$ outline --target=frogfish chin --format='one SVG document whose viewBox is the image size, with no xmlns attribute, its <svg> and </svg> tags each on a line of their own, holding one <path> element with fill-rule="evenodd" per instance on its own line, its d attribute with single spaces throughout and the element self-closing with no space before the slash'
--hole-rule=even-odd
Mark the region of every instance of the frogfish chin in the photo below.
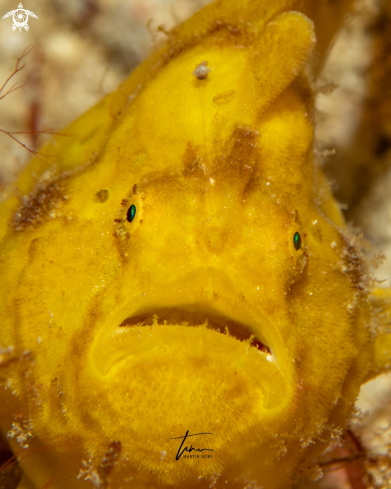
<svg viewBox="0 0 391 489">
<path fill-rule="evenodd" d="M 41 152 L 56 159 L 34 158 L 22 173 L 1 208 L 0 231 L 0 347 L 0 427 L 24 473 L 18 489 L 121 488 L 241 488 L 286 489 L 303 476 L 318 477 L 317 458 L 349 422 L 361 384 L 390 368 L 391 341 L 386 329 L 391 293 L 375 289 L 358 240 L 349 230 L 324 176 L 314 149 L 314 78 L 317 72 L 315 51 L 321 58 L 351 2 L 316 2 L 301 0 L 220 0 L 206 7 L 172 31 L 166 44 L 141 64 L 121 86 L 63 131 L 71 137 L 56 136 Z"/>
</svg>

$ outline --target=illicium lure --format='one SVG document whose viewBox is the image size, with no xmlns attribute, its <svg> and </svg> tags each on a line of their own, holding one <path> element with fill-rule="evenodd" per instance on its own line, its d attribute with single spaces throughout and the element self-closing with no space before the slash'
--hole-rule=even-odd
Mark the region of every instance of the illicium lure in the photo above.
<svg viewBox="0 0 391 489">
<path fill-rule="evenodd" d="M 290 0 L 218 0 L 172 31 L 165 46 L 151 56 L 114 92 L 68 127 L 71 138 L 56 136 L 42 152 L 58 157 L 54 166 L 47 167 L 42 159 L 33 159 L 16 183 L 20 196 L 13 194 L 1 207 L 0 281 L 1 285 L 0 316 L 1 431 L 6 436 L 24 474 L 18 489 L 52 487 L 58 489 L 95 488 L 240 488 L 287 489 L 302 476 L 317 474 L 316 458 L 347 425 L 361 384 L 390 368 L 391 339 L 386 330 L 390 305 L 389 291 L 376 289 L 365 258 L 347 227 L 314 155 L 314 95 L 310 78 L 314 49 L 322 57 L 350 2 Z"/>
</svg>

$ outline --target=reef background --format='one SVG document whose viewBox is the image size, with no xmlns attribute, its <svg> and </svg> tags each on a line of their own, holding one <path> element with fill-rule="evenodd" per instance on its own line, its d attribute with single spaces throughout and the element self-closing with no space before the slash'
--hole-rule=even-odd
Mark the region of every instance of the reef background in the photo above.
<svg viewBox="0 0 391 489">
<path fill-rule="evenodd" d="M 12 18 L 0 19 L 0 86 L 12 72 L 18 57 L 29 44 L 35 47 L 24 60 L 26 66 L 10 81 L 26 85 L 0 100 L 0 129 L 8 131 L 27 131 L 31 134 L 14 135 L 32 150 L 37 150 L 48 137 L 38 132 L 47 129 L 58 131 L 100 100 L 105 94 L 111 92 L 153 48 L 164 40 L 169 29 L 187 18 L 211 0 L 25 0 L 24 8 L 34 12 L 39 18 L 29 18 L 29 31 L 12 31 Z M 359 0 L 334 44 L 317 85 L 317 140 L 319 156 L 349 223 L 368 240 L 367 254 L 370 258 L 383 252 L 387 258 L 374 273 L 379 280 L 385 280 L 382 286 L 391 286 L 391 84 L 391 3 L 387 0 Z M 390 461 L 387 457 L 391 450 L 391 373 L 380 377 L 363 387 L 356 407 L 362 409 L 352 427 L 353 439 L 346 434 L 339 449 L 334 446 L 323 462 L 350 457 L 356 458 L 354 463 L 323 465 L 327 475 L 320 481 L 297 486 L 301 488 L 354 489 L 391 487 Z M 11 182 L 30 157 L 28 151 L 5 134 L 0 134 L 0 193 Z M 17 7 L 17 0 L 2 0 L 0 17 Z M 0 476 L 0 488 L 10 488 L 5 479 Z M 5 442 L 0 440 L 0 451 L 6 449 Z"/>
</svg>

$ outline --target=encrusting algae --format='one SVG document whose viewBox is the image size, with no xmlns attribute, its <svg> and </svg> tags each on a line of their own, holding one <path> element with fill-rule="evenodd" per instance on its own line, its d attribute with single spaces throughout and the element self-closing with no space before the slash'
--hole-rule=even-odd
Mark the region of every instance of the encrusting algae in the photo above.
<svg viewBox="0 0 391 489">
<path fill-rule="evenodd" d="M 310 73 L 316 73 L 314 51 L 323 56 L 351 1 L 221 0 L 207 7 L 170 33 L 167 44 L 143 63 L 118 89 L 68 127 L 70 137 L 56 136 L 41 152 L 55 157 L 51 166 L 42 158 L 33 159 L 16 182 L 17 190 L 1 206 L 0 287 L 0 373 L 1 385 L 0 425 L 24 473 L 18 489 L 98 487 L 102 488 L 240 488 L 287 489 L 301 475 L 317 476 L 316 459 L 348 422 L 361 384 L 391 368 L 391 341 L 386 327 L 389 321 L 390 291 L 377 289 L 355 236 L 349 231 L 314 155 L 314 97 Z"/>
</svg>

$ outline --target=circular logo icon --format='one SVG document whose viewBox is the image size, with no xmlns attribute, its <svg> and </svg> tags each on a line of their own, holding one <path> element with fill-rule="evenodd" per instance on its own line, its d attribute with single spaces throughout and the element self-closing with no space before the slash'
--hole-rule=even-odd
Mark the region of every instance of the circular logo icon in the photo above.
<svg viewBox="0 0 391 489">
<path fill-rule="evenodd" d="M 14 23 L 12 27 L 13 32 L 17 28 L 22 29 L 20 28 L 25 28 L 26 32 L 29 28 L 27 21 L 28 23 L 28 16 L 27 12 L 23 9 L 18 9 L 14 11 L 13 15 L 13 19 Z"/>
</svg>

